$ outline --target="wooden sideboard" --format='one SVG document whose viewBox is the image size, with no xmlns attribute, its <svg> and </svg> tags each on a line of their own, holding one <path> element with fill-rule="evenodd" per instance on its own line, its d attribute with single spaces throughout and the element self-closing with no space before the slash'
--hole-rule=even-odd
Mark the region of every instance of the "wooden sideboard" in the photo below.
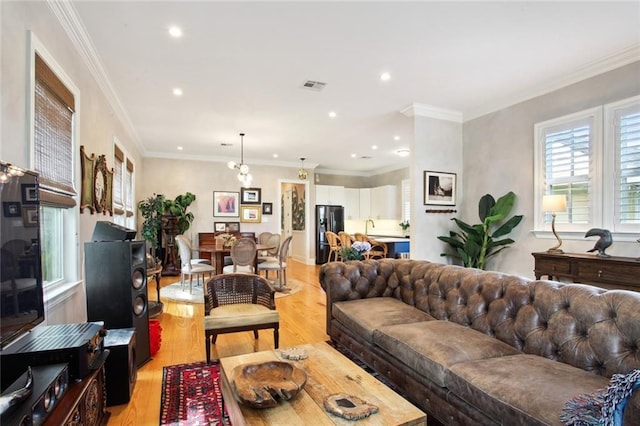
<svg viewBox="0 0 640 426">
<path fill-rule="evenodd" d="M 44 426 L 55 426 L 106 425 L 110 414 L 106 409 L 106 401 L 105 378 L 104 362 L 108 356 L 108 352 L 104 352 L 101 359 L 99 367 L 81 380 L 71 382 L 65 394 L 44 422 Z"/>
<path fill-rule="evenodd" d="M 535 259 L 534 273 L 537 280 L 546 275 L 550 279 L 595 285 L 610 289 L 619 289 L 640 291 L 640 260 L 628 257 L 601 257 L 591 254 L 582 254 L 566 253 L 560 254 L 544 252 L 531 253 Z"/>
</svg>

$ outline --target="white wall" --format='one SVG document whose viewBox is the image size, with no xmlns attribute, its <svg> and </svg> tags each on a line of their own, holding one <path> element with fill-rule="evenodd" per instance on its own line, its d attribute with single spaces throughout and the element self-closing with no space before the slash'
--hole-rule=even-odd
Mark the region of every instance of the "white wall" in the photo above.
<svg viewBox="0 0 640 426">
<path fill-rule="evenodd" d="M 464 173 L 462 184 L 464 195 L 461 218 L 469 223 L 478 223 L 477 203 L 482 195 L 489 193 L 497 197 L 509 191 L 514 191 L 518 197 L 513 214 L 524 214 L 523 222 L 509 235 L 517 242 L 491 260 L 488 269 L 514 273 L 533 278 L 534 261 L 531 252 L 543 251 L 554 245 L 554 240 L 537 238 L 532 234 L 534 209 L 533 128 L 535 123 L 640 94 L 640 61 L 615 70 L 464 123 L 463 129 Z M 557 227 L 563 241 L 564 252 L 583 253 L 594 246 L 595 238 L 572 240 L 562 234 L 562 227 Z M 640 247 L 637 243 L 618 241 L 614 239 L 614 243 L 606 252 L 612 255 L 636 257 L 640 255 Z M 640 236 L 640 228 L 634 239 Z"/>
<path fill-rule="evenodd" d="M 196 195 L 196 201 L 188 208 L 195 216 L 194 222 L 186 234 L 194 246 L 198 245 L 198 232 L 214 232 L 213 222 L 235 222 L 240 221 L 239 217 L 213 217 L 213 191 L 227 191 L 240 192 L 240 185 L 235 172 L 227 167 L 226 163 L 207 161 L 180 160 L 157 158 L 144 158 L 142 172 L 139 177 L 142 187 L 137 196 L 138 201 L 160 193 L 169 198 L 174 198 L 178 195 L 190 192 Z M 262 223 L 240 223 L 241 231 L 260 233 L 266 231 L 280 234 L 281 196 L 281 181 L 300 182 L 297 177 L 297 168 L 265 166 L 248 163 L 253 177 L 252 187 L 261 188 L 261 202 L 273 202 L 273 215 L 262 215 Z M 308 263 L 312 263 L 313 256 L 310 252 L 314 246 L 310 240 L 314 222 L 309 205 L 309 191 L 307 186 L 306 203 L 307 210 L 305 232 L 294 231 L 295 235 L 290 250 L 291 255 L 298 260 Z M 143 218 L 139 218 L 140 224 Z"/>
<path fill-rule="evenodd" d="M 451 224 L 450 219 L 454 214 L 430 213 L 425 213 L 426 208 L 443 210 L 454 208 L 460 208 L 464 201 L 465 191 L 461 185 L 462 179 L 462 123 L 433 118 L 416 116 L 414 120 L 415 131 L 414 144 L 411 148 L 411 196 L 412 204 L 410 233 L 411 237 L 411 258 L 429 260 L 433 262 L 448 262 L 439 255 L 445 250 L 443 244 L 436 237 L 444 234 Z M 431 171 L 453 173 L 457 173 L 457 194 L 458 206 L 424 206 L 424 174 L 426 170 Z"/>
<path fill-rule="evenodd" d="M 28 32 L 32 32 L 79 90 L 79 107 L 77 112 L 78 138 L 75 142 L 75 154 L 76 190 L 80 192 L 80 172 L 79 153 L 80 145 L 84 145 L 88 153 L 106 154 L 108 166 L 113 167 L 113 138 L 117 137 L 131 156 L 136 166 L 136 170 L 140 170 L 141 156 L 136 143 L 125 127 L 118 119 L 113 109 L 90 72 L 82 55 L 80 55 L 52 12 L 46 2 L 0 2 L 1 55 L 0 68 L 1 82 L 0 159 L 27 168 L 33 168 L 30 156 L 30 145 L 27 139 L 27 94 L 30 72 L 27 68 Z M 79 250 L 75 275 L 80 278 L 78 286 L 62 294 L 47 306 L 47 322 L 86 322 L 86 309 L 84 296 L 83 243 L 89 241 L 97 220 L 111 220 L 108 216 L 90 214 L 86 211 L 79 215 L 79 225 L 76 231 Z M 138 178 L 136 192 L 140 194 Z"/>
</svg>

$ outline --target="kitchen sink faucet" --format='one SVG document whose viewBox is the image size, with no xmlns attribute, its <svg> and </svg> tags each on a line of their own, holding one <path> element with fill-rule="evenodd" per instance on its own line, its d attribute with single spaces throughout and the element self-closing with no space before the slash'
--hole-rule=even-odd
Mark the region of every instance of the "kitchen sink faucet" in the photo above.
<svg viewBox="0 0 640 426">
<path fill-rule="evenodd" d="M 374 227 L 375 229 L 375 224 L 373 220 L 371 219 L 367 219 L 365 223 L 365 235 L 368 235 L 368 225 L 370 221 L 373 229 Z"/>
</svg>

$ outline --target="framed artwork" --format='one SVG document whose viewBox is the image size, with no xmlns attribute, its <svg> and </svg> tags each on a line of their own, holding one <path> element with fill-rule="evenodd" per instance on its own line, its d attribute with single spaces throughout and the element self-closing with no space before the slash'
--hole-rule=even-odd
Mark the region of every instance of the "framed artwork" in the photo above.
<svg viewBox="0 0 640 426">
<path fill-rule="evenodd" d="M 265 215 L 271 215 L 273 210 L 273 204 L 271 203 L 263 203 L 262 206 L 262 214 Z"/>
<path fill-rule="evenodd" d="M 261 223 L 261 206 L 248 206 L 242 205 L 241 208 L 241 217 L 240 215 L 241 222 L 250 223 Z"/>
<path fill-rule="evenodd" d="M 240 223 L 238 222 L 214 222 L 214 231 L 217 232 L 239 232 L 240 228 Z"/>
<path fill-rule="evenodd" d="M 241 204 L 261 204 L 261 188 L 241 188 Z"/>
<path fill-rule="evenodd" d="M 3 211 L 4 217 L 20 217 L 21 215 L 21 203 L 19 202 L 3 202 Z"/>
<path fill-rule="evenodd" d="M 234 192 L 214 191 L 213 196 L 213 215 L 220 217 L 237 217 L 239 214 L 239 192 Z"/>
<path fill-rule="evenodd" d="M 38 204 L 38 195 L 37 191 L 36 184 L 32 184 L 21 184 L 22 198 L 22 204 Z"/>
<path fill-rule="evenodd" d="M 38 223 L 38 210 L 37 206 L 23 206 L 22 209 L 23 227 L 37 227 Z"/>
<path fill-rule="evenodd" d="M 429 171 L 424 171 L 424 205 L 456 205 L 456 174 L 454 173 Z"/>
</svg>

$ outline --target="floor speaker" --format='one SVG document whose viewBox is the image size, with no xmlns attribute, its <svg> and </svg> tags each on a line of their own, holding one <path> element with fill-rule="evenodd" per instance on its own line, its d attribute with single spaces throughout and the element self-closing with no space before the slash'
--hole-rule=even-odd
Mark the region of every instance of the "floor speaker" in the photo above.
<svg viewBox="0 0 640 426">
<path fill-rule="evenodd" d="M 85 272 L 87 299 L 87 311 L 88 321 L 103 321 L 106 329 L 135 328 L 136 334 L 136 342 L 135 347 L 138 367 L 150 360 L 150 356 L 146 262 L 146 247 L 144 241 L 101 241 L 99 242 L 85 242 Z"/>
<path fill-rule="evenodd" d="M 105 363 L 106 383 L 107 398 L 106 405 L 109 406 L 123 404 L 129 402 L 136 382 L 137 372 L 136 352 L 135 348 L 136 342 L 136 336 L 135 329 L 131 328 L 123 329 L 108 330 L 108 334 L 105 338 L 105 349 L 109 349 L 110 353 Z"/>
</svg>

